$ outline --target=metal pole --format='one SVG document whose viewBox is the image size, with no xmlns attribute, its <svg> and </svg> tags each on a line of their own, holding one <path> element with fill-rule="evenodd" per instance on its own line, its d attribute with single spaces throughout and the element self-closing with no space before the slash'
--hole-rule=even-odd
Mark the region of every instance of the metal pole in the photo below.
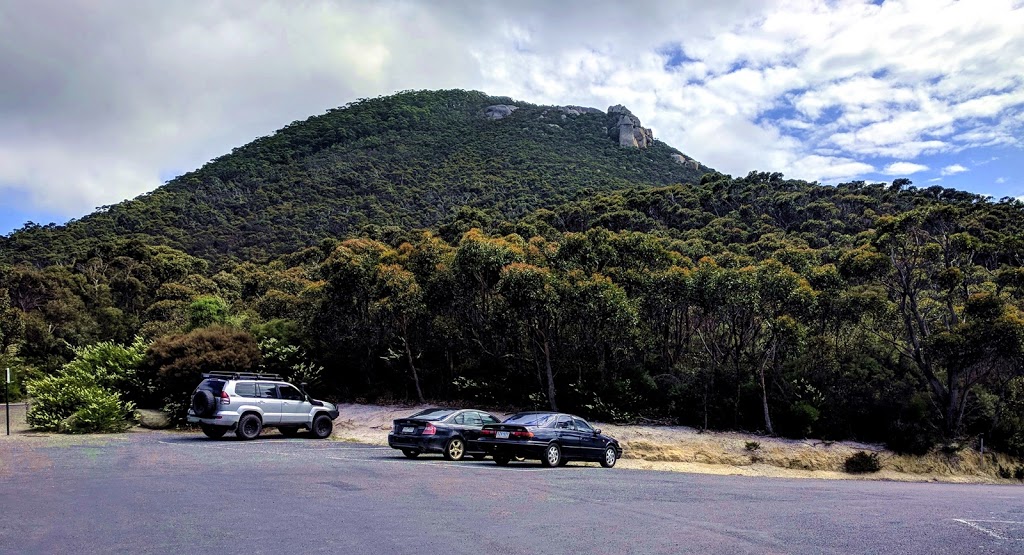
<svg viewBox="0 0 1024 555">
<path fill-rule="evenodd" d="M 6 435 L 10 436 L 10 415 L 9 394 L 10 374 L 10 370 L 8 367 L 6 370 L 5 393 L 5 401 L 6 431 Z"/>
</svg>

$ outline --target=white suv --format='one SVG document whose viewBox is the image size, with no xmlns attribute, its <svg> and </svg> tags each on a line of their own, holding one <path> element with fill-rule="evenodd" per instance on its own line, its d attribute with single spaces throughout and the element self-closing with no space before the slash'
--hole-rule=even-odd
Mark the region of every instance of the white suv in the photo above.
<svg viewBox="0 0 1024 555">
<path fill-rule="evenodd" d="M 211 438 L 219 438 L 232 430 L 240 439 L 255 439 L 265 427 L 275 427 L 285 436 L 296 436 L 301 429 L 308 429 L 314 437 L 322 439 L 329 437 L 333 429 L 333 421 L 339 414 L 335 405 L 312 399 L 304 389 L 300 390 L 277 375 L 268 374 L 222 373 L 203 374 L 204 380 L 193 393 L 191 407 L 188 412 L 188 422 L 199 424 L 204 434 Z"/>
</svg>

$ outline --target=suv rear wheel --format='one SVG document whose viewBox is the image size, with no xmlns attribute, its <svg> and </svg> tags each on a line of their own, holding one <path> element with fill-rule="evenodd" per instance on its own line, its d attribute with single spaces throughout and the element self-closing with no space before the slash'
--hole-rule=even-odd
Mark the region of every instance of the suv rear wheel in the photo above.
<svg viewBox="0 0 1024 555">
<path fill-rule="evenodd" d="M 320 413 L 314 417 L 311 428 L 311 432 L 314 437 L 318 439 L 325 439 L 329 437 L 333 430 L 333 420 L 326 413 Z"/>
<path fill-rule="evenodd" d="M 203 424 L 202 423 L 201 428 L 204 434 L 208 437 L 214 439 L 218 439 L 224 436 L 227 432 L 228 428 L 221 426 L 215 426 Z"/>
<path fill-rule="evenodd" d="M 262 423 L 260 418 L 257 414 L 249 413 L 243 416 L 239 421 L 237 425 L 236 434 L 240 439 L 251 440 L 259 436 L 262 430 Z"/>
</svg>

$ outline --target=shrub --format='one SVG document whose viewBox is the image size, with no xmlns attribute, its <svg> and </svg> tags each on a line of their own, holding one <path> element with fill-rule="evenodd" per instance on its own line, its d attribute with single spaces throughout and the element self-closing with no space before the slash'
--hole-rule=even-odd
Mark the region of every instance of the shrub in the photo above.
<svg viewBox="0 0 1024 555">
<path fill-rule="evenodd" d="M 1015 469 L 1014 473 L 1014 477 L 1015 479 L 1024 481 L 1024 466 L 1019 466 Z"/>
<path fill-rule="evenodd" d="M 868 453 L 864 451 L 860 451 L 848 457 L 845 463 L 845 470 L 849 473 L 870 473 L 877 472 L 882 468 L 877 453 Z"/>
<path fill-rule="evenodd" d="M 759 442 L 755 441 L 748 441 L 745 445 L 745 450 L 750 452 L 757 451 L 761 448 Z"/>
<path fill-rule="evenodd" d="M 1010 479 L 1012 476 L 1012 472 L 1010 468 L 1004 467 L 1001 465 L 999 465 L 997 471 L 999 476 L 1004 479 Z"/>
<path fill-rule="evenodd" d="M 122 401 L 119 394 L 97 385 L 93 376 L 76 370 L 69 370 L 54 376 L 49 376 L 29 383 L 27 388 L 34 401 L 27 415 L 28 424 L 34 428 L 65 433 L 95 433 L 124 431 L 129 425 L 129 420 L 135 404 Z"/>
</svg>

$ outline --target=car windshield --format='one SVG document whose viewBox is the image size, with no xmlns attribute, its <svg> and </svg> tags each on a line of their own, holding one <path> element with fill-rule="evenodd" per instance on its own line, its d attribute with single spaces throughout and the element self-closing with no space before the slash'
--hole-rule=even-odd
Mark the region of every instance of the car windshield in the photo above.
<svg viewBox="0 0 1024 555">
<path fill-rule="evenodd" d="M 414 418 L 420 420 L 434 421 L 443 420 L 455 412 L 454 410 L 444 409 L 427 409 L 411 415 L 409 418 Z"/>
<path fill-rule="evenodd" d="M 503 423 L 508 424 L 512 424 L 526 426 L 542 427 L 548 424 L 555 415 L 548 413 L 525 413 L 523 414 L 516 414 L 506 419 Z"/>
</svg>

